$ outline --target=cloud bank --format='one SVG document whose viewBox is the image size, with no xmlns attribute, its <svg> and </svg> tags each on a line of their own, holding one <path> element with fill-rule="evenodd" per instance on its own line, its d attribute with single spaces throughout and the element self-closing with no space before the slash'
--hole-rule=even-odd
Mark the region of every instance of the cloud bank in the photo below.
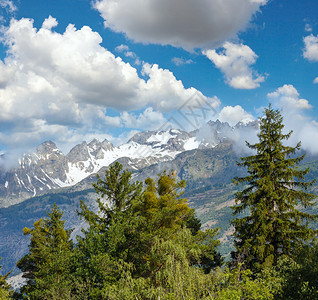
<svg viewBox="0 0 318 300">
<path fill-rule="evenodd" d="M 261 6 L 266 4 L 268 0 L 202 0 L 197 4 L 190 0 L 150 0 L 146 1 L 142 0 L 103 0 L 94 2 L 94 7 L 99 11 L 104 20 L 104 25 L 114 31 L 126 34 L 127 37 L 135 41 L 147 44 L 150 43 L 164 45 L 170 45 L 190 50 L 194 48 L 209 48 L 218 46 L 227 39 L 235 37 L 238 32 L 245 29 L 255 13 L 259 10 Z"/>
<path fill-rule="evenodd" d="M 163 113 L 177 109 L 195 93 L 199 93 L 206 101 L 218 102 L 218 98 L 208 98 L 194 88 L 185 88 L 182 82 L 176 79 L 172 72 L 161 68 L 157 65 L 143 64 L 142 70 L 143 76 L 140 76 L 135 68 L 101 46 L 102 39 L 100 35 L 87 26 L 77 29 L 70 24 L 62 34 L 55 32 L 54 28 L 58 23 L 56 19 L 50 16 L 43 23 L 40 29 L 35 28 L 31 19 L 12 20 L 9 26 L 4 32 L 2 41 L 8 49 L 7 57 L 0 64 L 0 127 L 2 131 L 0 135 L 0 142 L 10 148 L 36 145 L 44 139 L 52 139 L 61 144 L 79 142 L 90 137 L 94 133 L 106 136 L 108 126 L 128 126 L 133 123 L 127 119 L 127 115 L 123 114 L 117 117 L 107 116 L 107 108 L 111 108 L 120 112 L 146 110 L 141 114 L 145 117 L 136 117 L 140 128 L 144 119 L 145 125 L 149 126 L 149 115 L 155 115 L 157 120 Z M 126 55 L 130 50 L 122 46 L 120 50 Z"/>
</svg>

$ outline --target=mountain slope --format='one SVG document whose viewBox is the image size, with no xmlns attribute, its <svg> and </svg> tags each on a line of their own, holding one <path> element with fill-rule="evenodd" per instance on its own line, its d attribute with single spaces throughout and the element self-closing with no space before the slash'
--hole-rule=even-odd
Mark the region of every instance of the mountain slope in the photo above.
<svg viewBox="0 0 318 300">
<path fill-rule="evenodd" d="M 26 154 L 20 159 L 17 167 L 9 170 L 0 169 L 0 207 L 5 207 L 22 201 L 28 198 L 44 194 L 51 190 L 57 189 L 63 187 L 73 186 L 88 176 L 97 172 L 103 167 L 106 167 L 116 160 L 121 159 L 130 169 L 137 170 L 161 162 L 170 161 L 175 158 L 177 154 L 194 149 L 210 149 L 225 141 L 229 140 L 231 136 L 235 136 L 235 131 L 243 126 L 242 124 L 232 128 L 227 123 L 215 122 L 210 121 L 200 129 L 192 132 L 187 132 L 178 130 L 160 131 L 148 131 L 137 133 L 125 144 L 115 147 L 107 140 L 100 142 L 95 139 L 87 144 L 85 141 L 77 145 L 65 156 L 52 141 L 47 141 L 40 145 L 34 153 Z"/>
<path fill-rule="evenodd" d="M 43 194 L 51 190 L 63 187 L 72 186 L 84 179 L 86 177 L 97 172 L 103 167 L 107 166 L 119 158 L 126 157 L 130 158 L 133 168 L 140 168 L 157 162 L 160 160 L 172 160 L 178 152 L 185 150 L 182 147 L 182 137 L 189 138 L 188 133 L 172 132 L 157 133 L 149 132 L 149 139 L 139 144 L 132 139 L 127 143 L 118 147 L 114 147 L 108 140 L 101 142 L 95 139 L 89 143 L 83 142 L 75 147 L 65 156 L 52 141 L 47 141 L 40 145 L 34 153 L 24 155 L 19 161 L 18 167 L 6 171 L 0 169 L 0 207 L 7 206 L 20 202 L 28 198 Z M 180 143 L 178 148 L 171 140 L 177 141 Z"/>
</svg>

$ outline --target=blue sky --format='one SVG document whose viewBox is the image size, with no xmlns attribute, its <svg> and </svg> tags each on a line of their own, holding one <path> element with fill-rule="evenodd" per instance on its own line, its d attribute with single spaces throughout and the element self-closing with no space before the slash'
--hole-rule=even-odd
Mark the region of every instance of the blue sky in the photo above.
<svg viewBox="0 0 318 300">
<path fill-rule="evenodd" d="M 264 106 L 270 102 L 283 111 L 287 128 L 295 131 L 295 140 L 302 140 L 304 149 L 318 153 L 318 2 L 314 0 L 199 0 L 104 0 L 94 1 L 80 0 L 46 1 L 24 0 L 14 1 L 0 0 L 1 43 L 0 48 L 0 150 L 20 152 L 28 150 L 51 138 L 65 153 L 72 146 L 84 140 L 89 141 L 95 137 L 103 141 L 104 137 L 117 144 L 124 142 L 136 131 L 178 126 L 175 120 L 186 103 L 199 111 L 198 105 L 191 102 L 195 94 L 202 106 L 208 105 L 211 109 L 199 122 L 218 118 L 233 125 L 239 121 L 247 122 L 260 116 Z M 189 130 L 195 128 L 183 120 L 182 128 Z"/>
</svg>

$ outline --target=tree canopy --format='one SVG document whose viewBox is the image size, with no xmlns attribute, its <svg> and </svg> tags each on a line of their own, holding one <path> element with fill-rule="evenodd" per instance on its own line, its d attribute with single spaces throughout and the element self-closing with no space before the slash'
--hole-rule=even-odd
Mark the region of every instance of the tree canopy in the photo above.
<svg viewBox="0 0 318 300">
<path fill-rule="evenodd" d="M 131 181 L 131 173 L 126 170 L 123 171 L 120 164 L 116 163 L 106 170 L 104 179 L 99 178 L 94 187 L 100 196 L 98 200 L 99 212 L 90 211 L 83 202 L 79 213 L 88 222 L 89 226 L 84 232 L 84 236 L 78 239 L 77 252 L 78 261 L 77 272 L 82 282 L 90 282 L 93 297 L 109 297 L 113 289 L 117 290 L 124 279 L 131 276 L 131 284 L 144 284 L 153 288 L 152 293 L 158 293 L 157 286 L 164 290 L 173 276 L 168 274 L 175 266 L 180 274 L 179 280 L 197 269 L 199 273 L 209 273 L 211 269 L 222 264 L 221 255 L 215 250 L 219 243 L 215 238 L 218 229 L 200 232 L 200 221 L 194 216 L 194 210 L 189 208 L 187 200 L 181 197 L 185 182 L 176 180 L 176 176 L 165 172 L 159 175 L 157 181 L 147 177 L 143 191 L 141 183 Z"/>
</svg>

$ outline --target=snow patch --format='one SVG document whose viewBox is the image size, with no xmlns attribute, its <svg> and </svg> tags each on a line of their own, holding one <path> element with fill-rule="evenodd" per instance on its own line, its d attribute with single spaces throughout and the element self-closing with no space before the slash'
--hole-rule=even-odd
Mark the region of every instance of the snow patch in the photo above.
<svg viewBox="0 0 318 300">
<path fill-rule="evenodd" d="M 195 137 L 193 137 L 189 139 L 184 143 L 184 150 L 188 151 L 190 150 L 197 149 L 199 147 L 200 143 L 200 141 L 197 141 Z"/>
</svg>

